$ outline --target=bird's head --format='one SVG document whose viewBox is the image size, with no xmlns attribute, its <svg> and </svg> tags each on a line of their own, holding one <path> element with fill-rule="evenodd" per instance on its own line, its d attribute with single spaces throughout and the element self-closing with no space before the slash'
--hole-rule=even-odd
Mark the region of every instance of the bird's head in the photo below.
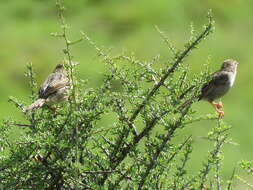
<svg viewBox="0 0 253 190">
<path fill-rule="evenodd" d="M 59 72 L 63 72 L 64 68 L 64 65 L 62 64 L 57 64 L 54 70 L 54 73 Z"/>
<path fill-rule="evenodd" d="M 56 65 L 55 70 L 54 68 L 54 73 L 57 72 L 64 72 L 65 66 L 64 68 L 64 64 L 66 66 L 69 62 L 64 60 L 62 63 Z M 70 64 L 73 66 L 75 66 L 79 64 L 79 62 L 70 61 L 72 62 Z"/>
<path fill-rule="evenodd" d="M 231 72 L 236 72 L 237 68 L 237 65 L 240 64 L 236 61 L 232 59 L 228 59 L 224 61 L 222 65 L 221 70 Z"/>
</svg>

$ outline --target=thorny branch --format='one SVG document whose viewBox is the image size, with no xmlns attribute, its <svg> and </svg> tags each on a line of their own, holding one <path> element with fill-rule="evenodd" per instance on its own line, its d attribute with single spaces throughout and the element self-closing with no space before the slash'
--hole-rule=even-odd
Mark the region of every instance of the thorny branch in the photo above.
<svg viewBox="0 0 253 190">
<path fill-rule="evenodd" d="M 211 16 L 209 14 L 209 22 L 207 26 L 205 27 L 204 31 L 197 36 L 194 41 L 193 41 L 187 46 L 185 50 L 181 52 L 177 57 L 176 55 L 174 60 L 176 60 L 170 65 L 172 65 L 167 71 L 161 78 L 158 83 L 156 83 L 150 91 L 142 102 L 137 107 L 129 119 L 130 124 L 131 123 L 135 123 L 134 122 L 139 114 L 147 104 L 149 101 L 155 94 L 164 83 L 167 78 L 173 73 L 174 73 L 177 68 L 181 62 L 185 59 L 191 51 L 192 50 L 207 36 L 209 35 L 212 30 L 214 24 Z M 111 169 L 113 170 L 125 159 L 128 154 L 139 142 L 143 137 L 149 133 L 152 128 L 156 125 L 157 121 L 167 114 L 168 114 L 168 111 L 166 111 L 159 117 L 154 117 L 152 121 L 140 132 L 138 136 L 137 137 L 135 132 L 134 134 L 134 138 L 132 143 L 125 147 L 121 149 L 121 152 L 117 158 L 113 159 L 114 163 L 112 164 Z M 102 184 L 104 183 L 108 176 L 107 174 L 102 180 L 101 183 Z M 126 132 L 125 136 L 126 138 L 129 134 L 130 133 Z M 113 151 L 114 156 L 115 155 L 115 151 Z"/>
</svg>

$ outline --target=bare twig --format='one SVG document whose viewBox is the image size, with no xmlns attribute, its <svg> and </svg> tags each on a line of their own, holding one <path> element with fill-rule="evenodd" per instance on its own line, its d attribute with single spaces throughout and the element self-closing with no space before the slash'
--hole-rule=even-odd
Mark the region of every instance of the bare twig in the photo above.
<svg viewBox="0 0 253 190">
<path fill-rule="evenodd" d="M 235 176 L 235 174 L 236 168 L 234 168 L 231 176 L 228 184 L 227 190 L 232 190 L 232 183 Z"/>
<path fill-rule="evenodd" d="M 11 125 L 22 127 L 29 127 L 34 128 L 35 126 L 31 124 L 24 124 L 14 123 Z"/>
<path fill-rule="evenodd" d="M 102 170 L 100 171 L 82 171 L 83 174 L 93 174 L 91 175 L 100 174 L 111 173 L 120 172 L 117 170 L 111 170 L 105 171 L 107 170 L 103 171 Z"/>
</svg>

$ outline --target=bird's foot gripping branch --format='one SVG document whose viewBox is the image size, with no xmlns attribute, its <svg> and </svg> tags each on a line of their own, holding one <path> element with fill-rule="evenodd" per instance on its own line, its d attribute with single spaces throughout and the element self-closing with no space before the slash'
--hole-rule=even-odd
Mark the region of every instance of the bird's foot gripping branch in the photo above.
<svg viewBox="0 0 253 190">
<path fill-rule="evenodd" d="M 208 23 L 199 34 L 194 33 L 181 51 L 172 46 L 167 37 L 159 30 L 160 33 L 171 51 L 172 55 L 166 62 L 157 57 L 149 61 L 139 60 L 133 56 L 122 55 L 114 56 L 108 55 L 91 40 L 83 31 L 80 40 L 70 42 L 66 32 L 67 28 L 63 14 L 64 8 L 59 0 L 56 0 L 63 32 L 53 34 L 67 42 L 63 52 L 70 64 L 73 58 L 69 51 L 71 46 L 86 39 L 97 51 L 99 55 L 106 64 L 106 70 L 102 85 L 92 88 L 88 84 L 77 78 L 72 66 L 67 67 L 67 73 L 63 78 L 70 84 L 69 101 L 63 101 L 55 106 L 57 111 L 53 111 L 46 106 L 36 109 L 25 109 L 24 116 L 25 123 L 9 120 L 2 123 L 0 131 L 0 188 L 7 189 L 134 189 L 214 189 L 211 185 L 222 186 L 220 173 L 221 169 L 221 148 L 226 143 L 230 143 L 227 139 L 228 127 L 217 116 L 206 116 L 196 118 L 191 108 L 192 101 L 182 109 L 178 109 L 184 102 L 199 95 L 198 85 L 206 82 L 209 71 L 203 71 L 200 75 L 189 77 L 189 65 L 185 63 L 185 59 L 214 29 L 212 17 L 208 14 Z M 190 155 L 194 147 L 192 134 L 183 136 L 181 132 L 187 127 L 198 120 L 216 120 L 215 126 L 205 138 L 214 143 L 214 149 L 209 151 L 207 158 L 200 170 L 193 174 L 188 174 L 187 165 L 191 164 Z M 31 102 L 44 95 L 48 97 L 54 94 L 48 84 L 42 88 L 37 96 L 37 87 L 32 66 L 29 64 L 27 75 L 30 80 L 31 92 Z M 17 128 L 25 128 L 17 138 L 13 139 L 10 134 Z M 22 112 L 24 109 L 24 104 L 14 98 L 10 99 Z M 181 137 L 175 142 L 176 135 Z"/>
</svg>

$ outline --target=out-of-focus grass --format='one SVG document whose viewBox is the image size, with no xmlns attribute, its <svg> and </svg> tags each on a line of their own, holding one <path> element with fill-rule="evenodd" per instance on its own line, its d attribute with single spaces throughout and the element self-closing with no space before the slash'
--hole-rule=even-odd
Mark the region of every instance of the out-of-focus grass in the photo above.
<svg viewBox="0 0 253 190">
<path fill-rule="evenodd" d="M 197 29 L 206 21 L 205 16 L 208 10 L 212 8 L 216 23 L 216 32 L 202 44 L 200 49 L 195 51 L 187 60 L 192 69 L 192 73 L 197 73 L 210 55 L 211 57 L 211 67 L 214 71 L 219 68 L 222 61 L 227 58 L 233 58 L 239 61 L 238 76 L 234 86 L 230 93 L 223 98 L 226 115 L 224 119 L 233 126 L 231 136 L 240 146 L 225 145 L 225 156 L 224 175 L 228 176 L 232 170 L 231 166 L 241 159 L 252 159 L 253 155 L 251 148 L 253 144 L 253 129 L 251 125 L 253 121 L 252 112 L 253 98 L 252 82 L 253 58 L 252 54 L 253 44 L 252 34 L 253 30 L 252 20 L 253 16 L 251 8 L 253 4 L 252 0 L 191 0 L 152 1 L 140 0 L 136 1 L 130 0 L 126 1 L 110 0 L 76 0 L 66 2 L 67 11 L 66 15 L 67 21 L 71 26 L 71 35 L 74 39 L 78 38 L 80 29 L 84 31 L 99 45 L 103 45 L 107 49 L 111 47 L 113 52 L 120 52 L 124 50 L 136 52 L 137 57 L 144 59 L 150 59 L 158 53 L 166 59 L 168 50 L 153 26 L 157 25 L 166 33 L 179 49 L 189 37 L 190 25 L 192 21 Z M 0 1 L 0 19 L 1 23 L 0 38 L 1 43 L 0 50 L 1 69 L 0 76 L 0 119 L 11 117 L 21 119 L 21 114 L 11 105 L 7 103 L 9 95 L 15 96 L 28 104 L 29 89 L 27 81 L 24 76 L 26 62 L 33 62 L 39 84 L 51 71 L 56 63 L 62 59 L 62 52 L 63 42 L 56 38 L 52 38 L 49 34 L 60 30 L 57 20 L 54 2 L 50 0 L 36 0 L 12 1 Z M 85 41 L 72 49 L 75 59 L 80 62 L 80 78 L 89 79 L 91 87 L 99 84 L 104 66 L 96 56 L 96 51 Z M 199 168 L 206 152 L 208 144 L 197 137 L 205 135 L 215 123 L 208 121 L 197 123 L 185 130 L 185 134 L 193 133 L 196 144 L 192 157 L 193 165 L 189 168 Z M 193 105 L 198 114 L 212 113 L 215 111 L 206 103 L 200 102 Z"/>
</svg>

